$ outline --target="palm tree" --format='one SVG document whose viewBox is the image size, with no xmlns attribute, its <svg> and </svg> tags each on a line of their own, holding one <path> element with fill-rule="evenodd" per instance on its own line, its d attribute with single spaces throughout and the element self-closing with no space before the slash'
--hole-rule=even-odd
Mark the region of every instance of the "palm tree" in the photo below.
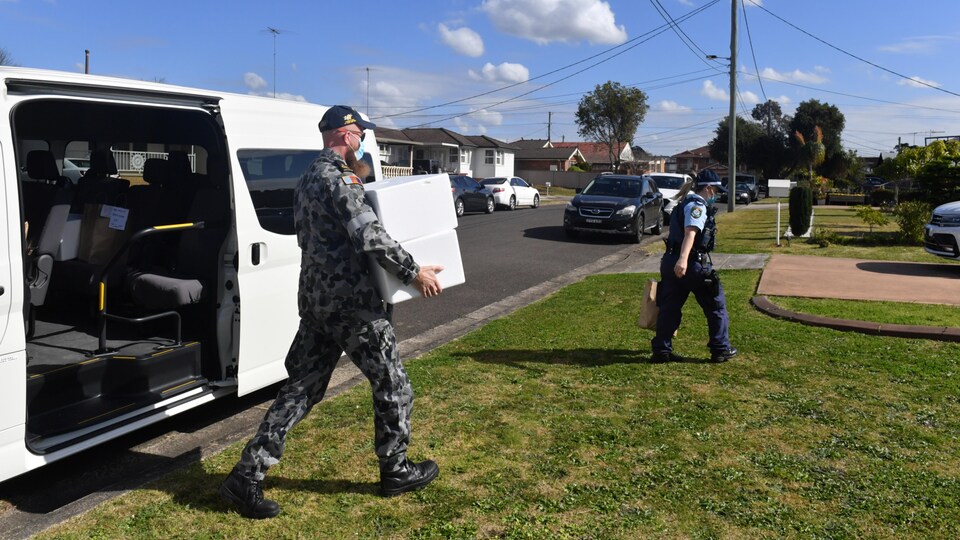
<svg viewBox="0 0 960 540">
<path fill-rule="evenodd" d="M 794 135 L 800 144 L 801 162 L 808 166 L 809 176 L 812 187 L 813 181 L 813 168 L 823 163 L 825 159 L 826 151 L 823 141 L 823 134 L 822 130 L 819 126 L 815 126 L 814 131 L 814 138 L 807 142 L 803 135 L 797 130 Z"/>
</svg>

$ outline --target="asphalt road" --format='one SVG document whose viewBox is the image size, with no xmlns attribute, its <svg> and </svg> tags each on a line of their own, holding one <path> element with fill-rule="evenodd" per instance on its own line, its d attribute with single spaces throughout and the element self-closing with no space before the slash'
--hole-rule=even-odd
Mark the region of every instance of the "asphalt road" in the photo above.
<svg viewBox="0 0 960 540">
<path fill-rule="evenodd" d="M 239 399 L 225 399 L 0 484 L 0 538 L 20 538 L 29 536 L 128 490 L 217 451 L 236 441 L 247 438 L 276 392 L 276 386 Z M 471 313 L 629 247 L 623 239 L 606 236 L 582 236 L 574 241 L 565 238 L 561 227 L 564 204 L 543 205 L 539 209 L 520 208 L 514 211 L 498 211 L 493 214 L 469 214 L 459 219 L 458 235 L 467 283 L 448 289 L 437 298 L 412 300 L 395 306 L 394 321 L 398 338 L 401 342 Z"/>
</svg>

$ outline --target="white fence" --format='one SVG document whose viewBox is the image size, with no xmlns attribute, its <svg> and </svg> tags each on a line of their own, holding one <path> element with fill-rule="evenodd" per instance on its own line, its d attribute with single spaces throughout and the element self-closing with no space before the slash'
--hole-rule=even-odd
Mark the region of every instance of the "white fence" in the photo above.
<svg viewBox="0 0 960 540">
<path fill-rule="evenodd" d="M 380 168 L 382 168 L 383 178 L 391 178 L 403 176 L 408 176 L 413 174 L 413 167 L 394 166 L 384 165 Z"/>
</svg>

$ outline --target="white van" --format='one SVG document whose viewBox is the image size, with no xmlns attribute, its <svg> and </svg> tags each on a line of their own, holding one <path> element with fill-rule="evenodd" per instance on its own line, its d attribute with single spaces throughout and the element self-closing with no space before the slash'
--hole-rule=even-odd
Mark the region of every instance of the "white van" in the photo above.
<svg viewBox="0 0 960 540">
<path fill-rule="evenodd" d="M 293 227 L 292 192 L 299 177 L 323 147 L 317 127 L 325 106 L 89 75 L 0 67 L 0 348 L 0 481 L 229 394 L 243 395 L 286 378 L 283 360 L 298 325 L 296 298 L 300 256 Z M 65 158 L 90 155 L 90 169 L 77 181 L 61 176 Z M 364 142 L 367 154 L 376 156 L 377 142 L 370 132 Z M 380 178 L 380 160 L 371 159 L 374 177 Z"/>
</svg>

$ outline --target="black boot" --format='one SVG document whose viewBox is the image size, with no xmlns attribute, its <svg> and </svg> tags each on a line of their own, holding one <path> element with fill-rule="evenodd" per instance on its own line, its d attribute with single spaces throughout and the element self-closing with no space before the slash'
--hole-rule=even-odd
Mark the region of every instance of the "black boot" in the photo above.
<svg viewBox="0 0 960 540">
<path fill-rule="evenodd" d="M 721 350 L 712 351 L 711 356 L 711 362 L 716 363 L 720 363 L 725 362 L 737 356 L 738 352 L 736 348 L 729 347 Z"/>
<path fill-rule="evenodd" d="M 664 351 L 660 352 L 653 352 L 650 358 L 650 363 L 684 362 L 684 358 L 676 354 L 671 351 Z"/>
<path fill-rule="evenodd" d="M 394 470 L 386 472 L 381 468 L 380 479 L 380 496 L 389 497 L 399 495 L 406 492 L 417 490 L 425 486 L 435 479 L 439 473 L 439 468 L 433 460 L 427 460 L 420 463 L 415 463 L 405 458 L 402 463 Z"/>
<path fill-rule="evenodd" d="M 221 497 L 233 504 L 242 516 L 254 519 L 262 519 L 276 517 L 280 512 L 280 507 L 275 501 L 264 499 L 262 488 L 262 481 L 258 481 L 247 478 L 235 471 L 232 471 L 220 486 L 219 490 Z"/>
</svg>

